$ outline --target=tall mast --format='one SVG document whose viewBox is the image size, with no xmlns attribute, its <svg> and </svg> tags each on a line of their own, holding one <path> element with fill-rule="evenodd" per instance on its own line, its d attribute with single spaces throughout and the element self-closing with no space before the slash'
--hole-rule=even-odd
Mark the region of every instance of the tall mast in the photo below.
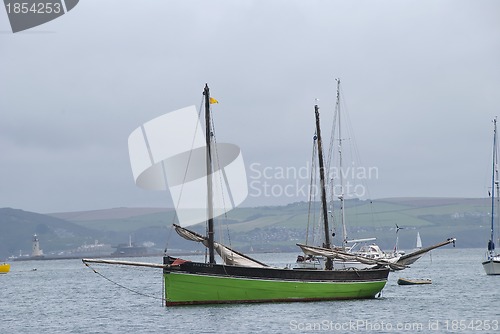
<svg viewBox="0 0 500 334">
<path fill-rule="evenodd" d="M 341 193 L 339 196 L 340 203 L 341 221 L 343 234 L 342 247 L 345 248 L 347 241 L 347 234 L 345 220 L 345 211 L 344 194 L 343 175 L 342 170 L 343 166 L 342 157 L 342 143 L 341 122 L 340 99 L 340 79 L 336 79 L 337 83 L 337 98 L 336 102 L 338 113 L 338 123 L 339 145 L 339 161 L 340 183 L 340 189 Z"/>
<path fill-rule="evenodd" d="M 213 168 L 212 168 L 211 145 L 211 139 L 212 135 L 211 131 L 210 110 L 210 95 L 208 85 L 206 84 L 203 94 L 205 98 L 205 102 L 206 140 L 206 155 L 207 177 L 207 205 L 208 239 L 209 259 L 209 263 L 215 263 L 214 248 L 214 235 L 213 212 L 213 201 L 212 178 Z"/>
<path fill-rule="evenodd" d="M 491 190 L 492 194 L 491 209 L 491 237 L 488 246 L 490 257 L 494 257 L 494 251 L 495 247 L 494 242 L 494 211 L 495 189 L 497 192 L 497 196 L 499 196 L 499 184 L 498 180 L 497 159 L 497 118 L 495 117 L 493 121 L 494 125 L 494 138 L 493 143 L 492 166 L 492 186 Z"/>
<path fill-rule="evenodd" d="M 328 215 L 327 211 L 326 192 L 325 184 L 324 167 L 322 146 L 320 126 L 319 113 L 319 109 L 318 105 L 315 105 L 316 129 L 317 139 L 318 153 L 320 174 L 320 178 L 321 194 L 323 215 L 324 221 L 325 243 L 324 248 L 331 248 L 330 240 L 329 236 Z M 333 266 L 332 261 L 329 257 L 326 263 L 326 269 L 331 270 Z"/>
</svg>

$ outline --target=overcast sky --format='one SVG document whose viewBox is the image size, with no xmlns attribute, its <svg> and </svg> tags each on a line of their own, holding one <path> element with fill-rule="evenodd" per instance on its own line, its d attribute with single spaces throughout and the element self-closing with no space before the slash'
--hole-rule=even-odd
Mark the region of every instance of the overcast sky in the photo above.
<svg viewBox="0 0 500 334">
<path fill-rule="evenodd" d="M 135 186 L 129 162 L 127 140 L 130 133 L 141 124 L 167 112 L 194 104 L 199 107 L 204 83 L 210 84 L 212 95 L 221 102 L 213 107 L 218 141 L 240 145 L 250 181 L 262 182 L 258 172 L 306 166 L 311 157 L 315 98 L 319 103 L 325 137 L 330 134 L 337 77 L 342 79 L 342 94 L 363 166 L 377 168 L 377 175 L 367 180 L 370 198 L 410 196 L 443 197 L 486 197 L 489 186 L 493 116 L 500 114 L 500 2 L 479 0 L 351 1 L 277 1 L 177 1 L 81 0 L 77 6 L 64 16 L 24 32 L 12 34 L 5 10 L 0 10 L 0 207 L 10 207 L 43 213 L 125 207 L 171 207 L 169 193 L 145 191 Z M 244 205 L 281 204 L 306 198 L 283 196 L 257 196 L 257 189 L 252 189 Z M 282 185 L 293 184 L 294 179 L 279 180 Z"/>
</svg>

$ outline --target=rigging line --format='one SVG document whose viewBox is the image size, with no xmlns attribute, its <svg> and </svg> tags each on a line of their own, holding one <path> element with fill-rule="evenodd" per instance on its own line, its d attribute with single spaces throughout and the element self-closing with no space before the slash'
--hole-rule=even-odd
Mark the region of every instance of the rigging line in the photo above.
<svg viewBox="0 0 500 334">
<path fill-rule="evenodd" d="M 174 228 L 174 227 L 173 223 L 168 230 L 165 244 L 164 253 L 165 254 L 167 254 L 168 249 L 170 240 L 171 238 L 172 232 Z M 175 217 L 176 215 L 174 211 L 174 213 L 174 220 L 175 222 Z"/>
<path fill-rule="evenodd" d="M 334 150 L 336 141 L 335 139 L 337 124 L 337 119 L 340 112 L 339 99 L 337 95 L 337 101 L 335 106 L 334 115 L 334 121 L 333 119 L 331 138 L 329 150 L 329 154 L 327 163 L 329 175 L 328 179 L 330 188 L 330 199 L 329 203 L 331 214 L 333 231 L 337 230 L 336 229 L 336 223 L 338 219 L 335 218 L 335 209 L 334 205 L 335 201 L 335 184 L 334 180 L 335 176 L 335 172 L 331 170 L 333 169 L 331 165 L 334 158 L 334 152 L 337 150 Z M 333 175 L 330 174 L 333 172 Z"/>
<path fill-rule="evenodd" d="M 334 151 L 335 144 L 335 138 L 336 130 L 337 118 L 339 111 L 340 113 L 339 96 L 337 89 L 336 92 L 336 101 L 334 109 L 334 116 L 332 125 L 330 141 L 327 160 L 327 171 L 330 172 L 330 167 L 332 159 L 333 161 L 333 157 L 335 150 Z"/>
<path fill-rule="evenodd" d="M 317 203 L 316 198 L 318 187 L 317 189 L 318 183 L 318 176 L 317 159 L 318 161 L 317 152 L 317 146 L 315 146 L 312 167 L 314 172 L 312 184 L 315 186 L 311 187 L 312 196 L 312 200 L 311 200 L 313 208 L 312 209 L 313 214 L 312 223 L 313 229 L 312 227 L 312 232 L 313 238 L 312 243 L 318 243 L 321 238 L 321 218 L 317 219 L 316 215 L 317 211 L 316 206 Z"/>
<path fill-rule="evenodd" d="M 341 138 L 339 139 L 344 140 L 348 140 L 346 139 L 352 140 L 353 144 L 352 145 L 351 151 L 354 151 L 353 157 L 354 155 L 360 162 L 361 163 L 362 162 L 360 158 L 359 150 L 355 137 L 355 133 L 353 129 L 352 122 L 350 117 L 350 113 L 348 109 L 342 88 L 339 89 L 339 94 L 341 97 L 341 101 L 342 109 L 345 111 L 341 114 L 345 117 L 345 123 L 347 123 L 347 129 L 348 135 L 345 139 Z"/>
<path fill-rule="evenodd" d="M 351 139 L 352 144 L 349 146 L 352 153 L 351 154 L 353 158 L 351 159 L 356 161 L 359 165 L 363 165 L 364 163 L 361 158 L 361 156 L 357 142 L 353 126 L 352 127 L 352 122 L 350 118 L 350 114 L 347 106 L 345 102 L 344 94 L 342 90 L 340 90 L 340 94 L 342 97 L 342 102 L 343 110 L 346 110 L 343 114 L 345 117 L 347 121 L 348 137 L 348 139 Z"/>
<path fill-rule="evenodd" d="M 191 145 L 189 152 L 187 164 L 182 181 L 178 199 L 176 205 L 174 202 L 175 208 L 174 213 L 172 218 L 172 222 L 171 226 L 177 222 L 180 226 L 180 222 L 178 218 L 177 211 L 179 207 L 182 196 L 184 186 L 192 155 L 195 140 L 198 126 L 198 121 L 195 126 L 194 133 Z M 172 230 L 171 228 L 167 235 L 167 238 L 165 244 L 165 248 L 164 252 L 166 253 L 170 239 Z M 201 107 L 203 104 L 203 96 L 200 103 L 200 107 L 198 113 L 198 119 L 200 119 L 202 109 Z M 163 169 L 165 175 L 165 170 L 162 162 Z M 165 176 L 165 178 L 165 184 L 167 181 Z"/>
<path fill-rule="evenodd" d="M 215 154 L 215 170 L 223 172 L 221 168 L 219 156 L 218 151 L 216 134 L 215 129 L 215 124 L 213 118 L 213 114 L 211 106 L 210 108 L 211 117 L 210 120 L 211 120 L 210 124 L 211 130 L 210 128 L 210 133 L 213 138 L 213 150 Z M 223 185 L 222 177 L 223 176 L 219 175 L 219 182 L 222 195 L 223 206 L 224 214 L 225 219 L 227 220 L 226 206 L 225 205 Z M 222 235 L 222 231 L 221 224 L 219 224 L 219 241 L 223 243 Z"/>
<path fill-rule="evenodd" d="M 168 228 L 166 240 L 165 245 L 164 254 L 166 255 L 168 250 L 169 244 L 170 241 L 174 230 L 175 230 L 174 224 L 171 224 L 169 228 Z M 177 225 L 180 225 L 180 223 L 177 217 L 177 215 L 176 210 L 173 210 L 173 217 L 172 219 L 174 223 L 177 223 Z"/>
<path fill-rule="evenodd" d="M 372 177 L 372 167 L 364 167 L 364 162 L 361 157 L 360 151 L 358 146 L 352 122 L 350 118 L 350 113 L 346 103 L 346 100 L 344 96 L 344 91 L 340 87 L 340 92 L 342 107 L 344 111 L 343 116 L 344 114 L 347 124 L 348 136 L 350 140 L 349 150 L 351 154 L 351 160 L 358 166 L 362 166 L 364 169 L 364 176 L 360 178 L 356 178 L 356 181 L 360 183 L 363 187 L 364 197 L 370 200 L 369 206 L 370 210 L 370 223 L 374 226 L 380 221 L 380 217 L 377 216 L 375 210 L 375 203 L 373 203 L 372 196 L 367 180 L 370 180 Z M 375 179 L 379 178 L 378 177 L 378 169 L 375 168 Z M 356 205 L 356 215 L 358 215 L 358 208 Z M 351 172 L 354 173 L 354 170 Z"/>
<path fill-rule="evenodd" d="M 329 201 L 330 215 L 332 223 L 332 231 L 335 232 L 337 228 L 336 229 L 336 224 L 338 220 L 335 216 L 336 212 L 335 207 L 335 180 L 334 182 L 336 171 L 335 173 L 336 166 L 332 167 L 333 162 L 335 155 L 337 144 L 336 135 L 337 127 L 340 134 L 340 125 L 337 125 L 338 123 L 337 119 L 340 119 L 340 81 L 336 78 L 335 80 L 337 83 L 335 92 L 336 100 L 334 108 L 334 112 L 331 132 L 330 143 L 328 153 L 327 166 L 328 178 L 327 176 L 328 183 L 330 190 L 330 199 Z"/>
<path fill-rule="evenodd" d="M 123 285 L 117 282 L 112 280 L 99 272 L 94 268 L 87 263 L 85 261 L 84 264 L 92 270 L 101 277 L 115 285 L 133 293 L 146 297 L 155 299 L 159 299 L 163 301 L 165 301 L 164 297 L 159 297 L 152 295 L 147 294 L 134 290 Z"/>
<path fill-rule="evenodd" d="M 500 180 L 499 179 L 498 160 L 498 156 L 499 152 L 498 145 L 497 145 L 493 147 L 495 148 L 494 158 L 494 180 L 495 188 L 497 189 L 492 189 L 492 195 L 494 191 L 495 193 L 496 191 L 496 204 L 497 214 L 496 225 L 497 227 L 495 235 L 492 236 L 492 242 L 494 242 L 496 236 L 497 242 L 498 243 L 500 243 L 499 233 L 500 225 L 500 191 L 499 184 Z M 496 133 L 495 131 L 495 135 L 496 137 Z M 491 218 L 494 219 L 494 217 Z"/>
<path fill-rule="evenodd" d="M 225 202 L 223 177 L 228 190 L 228 196 L 231 202 L 233 202 L 228 183 L 227 177 L 223 168 L 221 168 L 220 160 L 218 152 L 217 141 L 216 135 L 215 132 L 215 125 L 213 122 L 213 117 L 211 117 L 212 123 L 213 136 L 214 140 L 215 147 L 214 149 L 216 157 L 217 169 L 221 171 L 221 174 L 219 180 L 220 180 L 222 197 L 224 213 L 225 218 L 227 219 L 227 212 Z M 234 207 L 234 203 L 232 203 L 232 207 Z"/>
<path fill-rule="evenodd" d="M 319 189 L 318 186 L 318 174 L 317 161 L 316 161 L 315 160 L 314 168 L 315 172 L 314 173 L 314 177 L 313 182 L 314 186 L 312 201 L 313 209 L 313 216 L 312 220 L 313 224 L 313 243 L 319 243 L 321 239 L 321 216 L 317 216 L 318 209 L 317 208 L 317 204 L 321 202 L 317 200 L 316 201 L 317 190 Z M 317 152 L 315 153 L 316 157 L 315 159 L 317 160 Z M 319 204 L 320 210 L 321 208 L 321 204 Z"/>
<path fill-rule="evenodd" d="M 204 262 L 207 263 L 208 261 L 209 252 L 208 247 L 205 247 L 204 252 L 205 250 L 204 255 Z M 209 228 L 208 223 L 208 219 L 207 222 L 205 224 L 205 235 L 208 236 Z M 208 209 L 206 210 L 208 211 Z M 207 213 L 208 216 L 208 212 Z"/>
<path fill-rule="evenodd" d="M 213 116 L 212 109 L 210 109 L 211 115 L 212 113 L 211 122 L 211 134 L 213 138 L 214 146 L 215 158 L 216 168 L 214 169 L 221 171 L 223 174 L 223 170 L 221 167 L 218 151 L 216 134 L 215 131 L 215 124 L 213 121 Z M 222 177 L 218 177 L 221 185 L 221 189 L 223 204 L 223 206 L 224 212 L 226 208 L 225 205 L 223 189 Z M 226 213 L 225 211 L 224 214 L 227 219 Z"/>
<path fill-rule="evenodd" d="M 216 136 L 214 118 L 212 113 L 211 122 L 211 126 L 212 134 L 214 142 L 214 148 L 216 159 L 217 168 L 215 169 L 220 171 L 219 177 L 220 189 L 222 197 L 223 210 L 227 236 L 228 238 L 228 243 L 231 249 L 232 245 L 229 230 L 227 212 L 228 211 L 226 207 L 225 201 L 224 184 L 225 184 L 228 190 L 228 194 L 229 198 L 232 203 L 233 209 L 235 206 L 233 202 L 229 187 L 229 183 L 228 182 L 227 177 L 223 168 L 221 168 L 220 160 L 218 152 L 217 140 Z M 221 243 L 223 243 L 222 234 L 223 236 L 221 223 L 219 226 L 219 232 L 220 236 L 219 239 Z M 211 114 L 213 109 L 210 109 Z"/>
<path fill-rule="evenodd" d="M 311 173 L 310 177 L 309 196 L 308 213 L 308 217 L 306 229 L 306 238 L 305 242 L 307 246 L 308 242 L 308 240 L 311 218 L 310 220 L 311 214 L 311 207 L 314 195 L 313 185 L 315 184 L 315 176 L 316 172 L 315 163 L 316 149 L 315 140 L 313 140 L 313 146 L 311 162 Z M 313 231 L 312 233 L 313 237 L 313 241 L 314 239 L 314 223 L 313 226 Z"/>
<path fill-rule="evenodd" d="M 183 190 L 189 167 L 191 160 L 194 145 L 196 137 L 197 130 L 199 123 L 200 122 L 196 122 L 194 133 L 191 145 L 191 149 L 189 151 L 188 159 L 185 171 L 184 172 L 183 180 L 181 184 L 181 188 L 179 193 L 179 197 L 176 204 L 175 209 L 176 214 L 174 216 L 172 220 L 172 223 L 176 223 L 175 222 L 176 217 L 178 222 L 177 210 L 180 204 L 180 201 L 182 197 Z M 202 108 L 203 102 L 203 96 L 202 99 L 198 113 L 198 119 L 200 119 L 201 115 Z"/>
</svg>

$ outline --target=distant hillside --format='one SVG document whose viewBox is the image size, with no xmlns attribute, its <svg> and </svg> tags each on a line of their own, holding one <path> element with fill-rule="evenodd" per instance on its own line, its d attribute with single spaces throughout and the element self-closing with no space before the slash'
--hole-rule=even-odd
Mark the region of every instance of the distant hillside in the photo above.
<svg viewBox="0 0 500 334">
<path fill-rule="evenodd" d="M 70 221 L 91 221 L 100 220 L 119 219 L 123 219 L 150 214 L 171 212 L 174 209 L 162 208 L 130 208 L 123 207 L 119 208 L 114 208 L 101 210 L 83 211 L 72 212 L 54 213 L 48 214 L 51 216 Z"/>
<path fill-rule="evenodd" d="M 116 232 L 132 233 L 138 230 L 149 227 L 166 227 L 168 219 L 172 220 L 174 216 L 174 210 L 163 208 L 114 208 L 110 209 L 78 212 L 53 213 L 48 215 L 67 220 L 84 227 L 101 231 Z"/>
<path fill-rule="evenodd" d="M 488 239 L 488 232 L 490 204 L 489 199 L 465 198 L 389 198 L 374 200 L 346 200 L 346 217 L 348 237 L 352 239 L 359 238 L 376 237 L 379 244 L 385 248 L 392 248 L 395 242 L 396 224 L 403 228 L 399 233 L 399 247 L 408 249 L 414 247 L 417 231 L 421 234 L 425 246 L 436 243 L 450 237 L 458 237 L 460 247 L 483 247 Z M 304 241 L 309 217 L 309 229 L 317 228 L 320 207 L 319 203 L 311 203 L 311 211 L 309 215 L 309 202 L 298 202 L 283 206 L 277 206 L 246 208 L 237 208 L 229 212 L 226 217 L 217 219 L 222 223 L 223 238 L 231 241 L 232 245 L 242 250 L 252 249 L 256 250 L 295 249 L 295 243 Z M 103 210 L 93 219 L 80 219 L 85 216 L 81 214 L 71 217 L 68 213 L 63 216 L 74 223 L 90 228 L 108 231 L 125 232 L 146 236 L 146 230 L 164 229 L 163 236 L 171 233 L 169 228 L 174 220 L 174 211 L 165 209 L 122 209 Z M 341 229 L 338 217 L 339 208 L 337 202 L 331 224 L 339 237 Z M 205 228 L 203 223 L 193 229 L 203 233 Z M 173 240 L 180 239 L 174 234 Z M 62 218 L 62 214 L 54 214 Z"/>
<path fill-rule="evenodd" d="M 415 245 L 417 232 L 420 232 L 424 246 L 431 245 L 451 237 L 457 237 L 459 247 L 484 247 L 488 239 L 490 199 L 436 198 L 390 198 L 370 201 L 352 200 L 346 201 L 346 224 L 349 239 L 376 237 L 379 245 L 386 249 L 391 249 L 395 246 L 396 234 L 396 224 L 404 229 L 399 231 L 399 248 L 404 249 L 412 249 Z M 242 242 L 241 247 L 250 246 L 254 249 L 264 248 L 274 242 L 280 245 L 290 245 L 304 240 L 307 222 L 310 216 L 310 232 L 316 225 L 316 231 L 321 231 L 317 223 L 320 218 L 318 211 L 320 207 L 319 203 L 312 203 L 313 211 L 309 217 L 308 213 L 309 203 L 302 202 L 280 207 L 264 207 L 248 209 L 236 209 L 228 214 L 229 226 L 232 243 Z M 341 229 L 338 206 L 334 206 L 334 219 L 329 220 L 336 233 L 334 243 L 340 244 Z"/>
<path fill-rule="evenodd" d="M 115 245 L 127 241 L 130 235 L 136 243 L 154 243 L 157 249 L 190 249 L 194 244 L 181 238 L 171 228 L 174 218 L 174 210 L 162 208 L 113 208 L 115 209 L 80 212 L 58 213 L 44 215 L 11 209 L 0 209 L 0 258 L 19 253 L 20 249 L 28 253 L 31 248 L 31 237 L 35 232 L 39 235 L 44 251 L 70 248 L 86 243 L 92 243 L 94 239 Z M 421 235 L 424 246 L 431 245 L 451 237 L 457 237 L 457 247 L 485 247 L 489 233 L 490 199 L 438 198 L 388 198 L 375 200 L 346 200 L 346 222 L 349 239 L 376 237 L 377 243 L 385 249 L 393 249 L 396 238 L 396 224 L 402 228 L 399 232 L 399 248 L 404 249 L 413 249 L 418 231 Z M 234 209 L 225 216 L 217 219 L 221 224 L 216 230 L 217 238 L 222 237 L 222 241 L 241 251 L 292 251 L 297 249 L 295 243 L 305 241 L 307 229 L 310 233 L 309 240 L 312 240 L 313 232 L 322 232 L 319 222 L 319 203 L 298 202 L 283 206 L 276 206 Z M 339 209 L 336 202 L 330 224 L 336 233 L 334 243 L 339 244 L 342 230 L 338 219 Z M 205 234 L 205 227 L 203 223 L 192 227 L 195 231 Z"/>
<path fill-rule="evenodd" d="M 39 238 L 41 247 L 45 255 L 53 255 L 63 251 L 73 250 L 83 245 L 93 244 L 97 241 L 103 244 L 114 246 L 128 242 L 131 236 L 134 243 L 140 244 L 147 242 L 154 245 L 154 251 L 160 251 L 166 246 L 166 242 L 171 231 L 166 227 L 172 225 L 166 223 L 165 215 L 171 214 L 173 210 L 149 208 L 126 208 L 81 212 L 59 213 L 47 215 L 9 208 L 0 208 L 0 262 L 10 256 L 17 256 L 21 253 L 25 255 L 31 254 L 33 234 L 37 234 Z M 188 240 L 173 240 L 170 246 L 177 248 L 189 248 Z"/>
<path fill-rule="evenodd" d="M 18 255 L 21 250 L 24 254 L 31 252 L 33 234 L 37 234 L 44 240 L 43 247 L 44 252 L 48 253 L 52 251 L 72 247 L 76 247 L 86 242 L 91 242 L 100 237 L 101 233 L 83 227 L 58 218 L 17 209 L 7 208 L 2 208 L 0 211 L 0 259 L 5 258 L 13 254 Z"/>
</svg>

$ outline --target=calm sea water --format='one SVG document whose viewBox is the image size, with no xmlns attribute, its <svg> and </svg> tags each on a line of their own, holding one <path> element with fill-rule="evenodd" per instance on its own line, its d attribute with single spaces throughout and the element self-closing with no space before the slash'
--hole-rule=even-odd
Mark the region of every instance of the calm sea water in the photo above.
<svg viewBox="0 0 500 334">
<path fill-rule="evenodd" d="M 434 251 L 417 262 L 409 269 L 391 274 L 380 298 L 372 300 L 340 301 L 329 302 L 198 306 L 167 308 L 162 303 L 162 277 L 160 269 L 99 265 L 92 265 L 99 273 L 123 286 L 114 284 L 85 267 L 80 260 L 32 261 L 11 263 L 11 272 L 0 276 L 0 333 L 108 333 L 112 334 L 135 333 L 269 333 L 310 333 L 317 332 L 354 333 L 369 332 L 392 333 L 475 333 L 480 331 L 488 333 L 500 332 L 500 277 L 486 276 L 481 265 L 484 249 L 454 249 L 450 247 Z M 254 257 L 266 262 L 281 265 L 293 261 L 297 254 L 259 254 Z M 397 286 L 398 277 L 433 279 L 432 285 L 410 286 Z M 138 261 L 161 263 L 161 258 L 146 258 Z"/>
</svg>

